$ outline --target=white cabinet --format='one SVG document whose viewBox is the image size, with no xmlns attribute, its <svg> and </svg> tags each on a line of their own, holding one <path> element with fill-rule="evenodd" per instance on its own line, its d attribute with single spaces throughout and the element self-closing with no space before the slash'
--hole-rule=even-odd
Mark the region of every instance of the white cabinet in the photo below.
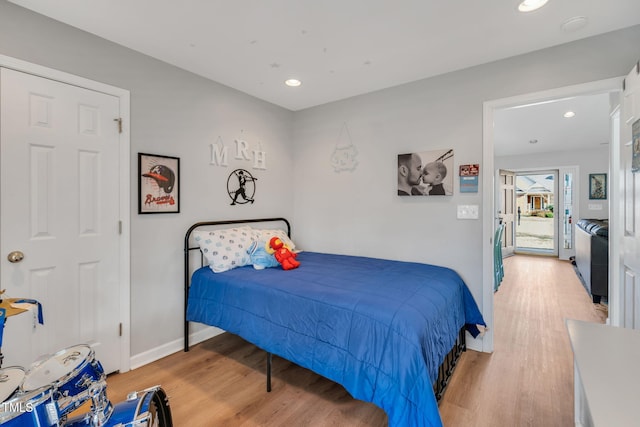
<svg viewBox="0 0 640 427">
<path fill-rule="evenodd" d="M 640 404 L 638 399 L 640 384 L 640 331 L 581 321 L 568 319 L 566 323 L 574 355 L 574 393 L 576 426 L 617 427 L 636 426 L 640 425 Z"/>
</svg>

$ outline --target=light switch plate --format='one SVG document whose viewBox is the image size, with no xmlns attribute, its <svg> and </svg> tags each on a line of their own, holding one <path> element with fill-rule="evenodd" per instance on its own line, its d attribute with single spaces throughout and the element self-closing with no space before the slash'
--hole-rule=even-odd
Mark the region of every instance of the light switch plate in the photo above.
<svg viewBox="0 0 640 427">
<path fill-rule="evenodd" d="M 457 219 L 479 219 L 479 205 L 457 205 Z"/>
</svg>

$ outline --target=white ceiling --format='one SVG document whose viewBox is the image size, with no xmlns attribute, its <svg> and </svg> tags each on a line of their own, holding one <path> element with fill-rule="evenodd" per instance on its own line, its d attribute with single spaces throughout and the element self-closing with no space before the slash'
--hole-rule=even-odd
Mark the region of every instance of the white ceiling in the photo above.
<svg viewBox="0 0 640 427">
<path fill-rule="evenodd" d="M 635 25 L 640 23 L 640 0 L 552 0 L 539 10 L 525 15 L 517 11 L 518 0 L 462 1 L 427 0 L 42 0 L 8 0 L 16 4 L 267 101 L 294 111 L 476 65 Z M 496 156 L 551 149 L 574 149 L 567 144 L 589 143 L 593 148 L 607 140 L 608 121 L 602 125 L 604 94 L 519 109 L 505 110 L 496 114 L 496 133 Z M 575 31 L 564 31 L 561 24 L 579 15 L 587 18 L 587 25 Z M 292 76 L 304 82 L 299 88 L 287 88 L 282 82 Z M 570 122 L 557 113 L 571 107 L 578 115 Z M 528 144 L 529 139 L 537 139 L 539 144 Z"/>
<path fill-rule="evenodd" d="M 551 0 L 542 8 L 527 15 L 517 11 L 518 0 L 460 1 L 432 0 L 81 0 L 10 0 L 11 2 L 291 110 L 297 110 L 556 45 L 634 25 L 640 23 L 640 0 Z M 579 16 L 587 17 L 588 24 L 578 31 L 564 32 L 561 27 L 566 20 Z M 288 88 L 282 83 L 292 76 L 304 81 L 300 88 Z"/>
<path fill-rule="evenodd" d="M 568 151 L 596 149 L 609 144 L 610 137 L 609 128 L 609 93 L 579 96 L 559 100 L 494 111 L 494 151 L 496 155 L 503 156 L 530 154 L 543 152 Z M 569 118 L 562 117 L 568 110 L 575 113 L 575 117 Z M 537 143 L 529 143 L 533 140 Z"/>
</svg>

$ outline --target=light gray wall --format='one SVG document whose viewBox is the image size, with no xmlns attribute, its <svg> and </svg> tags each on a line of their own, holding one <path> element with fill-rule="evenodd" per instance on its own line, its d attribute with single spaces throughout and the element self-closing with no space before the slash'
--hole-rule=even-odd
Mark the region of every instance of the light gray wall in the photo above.
<svg viewBox="0 0 640 427">
<path fill-rule="evenodd" d="M 458 271 L 467 282 L 478 303 L 482 308 L 482 220 L 456 220 L 456 205 L 477 204 L 482 212 L 482 194 L 459 194 L 457 170 L 452 171 L 456 176 L 455 194 L 451 196 L 402 198 L 396 195 L 396 163 L 398 154 L 446 148 L 454 148 L 456 169 L 460 164 L 479 163 L 482 170 L 483 102 L 566 86 L 626 75 L 638 58 L 640 42 L 640 25 L 628 29 L 463 70 L 309 109 L 296 113 L 294 128 L 295 154 L 294 158 L 295 176 L 294 219 L 299 245 L 317 250 L 419 261 L 449 266 Z M 347 123 L 353 144 L 357 147 L 359 164 L 354 172 L 334 172 L 329 160 L 343 123 Z"/>
<path fill-rule="evenodd" d="M 138 151 L 180 156 L 182 164 L 182 213 L 174 215 L 131 215 L 132 231 L 132 352 L 133 356 L 180 338 L 182 313 L 182 239 L 188 224 L 201 219 L 293 214 L 294 236 L 301 248 L 422 261 L 453 267 L 461 273 L 482 307 L 481 220 L 455 220 L 457 204 L 478 204 L 482 213 L 482 194 L 459 194 L 456 175 L 455 196 L 399 199 L 396 195 L 396 157 L 398 153 L 445 148 L 455 149 L 455 165 L 482 162 L 482 103 L 489 100 L 625 75 L 637 59 L 640 26 L 614 33 L 524 55 L 293 113 L 28 11 L 0 0 L 0 53 L 131 90 L 131 176 L 137 177 L 136 158 Z M 228 143 L 241 136 L 251 143 L 259 138 L 268 154 L 268 171 L 259 174 L 260 200 L 253 206 L 229 207 L 224 185 L 233 163 L 226 169 L 209 166 L 209 145 L 220 136 Z M 358 151 L 358 166 L 354 172 L 334 172 L 329 160 L 344 122 Z M 131 182 L 132 206 L 137 206 L 137 182 Z M 293 191 L 281 188 L 284 181 Z"/>
<path fill-rule="evenodd" d="M 589 173 L 609 173 L 609 145 L 601 148 L 590 150 L 564 151 L 549 153 L 541 153 L 533 155 L 513 156 L 503 156 L 495 158 L 495 169 L 524 170 L 528 168 L 555 168 L 563 166 L 579 166 L 579 186 L 578 194 L 579 214 L 580 218 L 588 218 L 609 219 L 608 200 L 589 200 L 588 194 L 589 186 Z M 600 206 L 601 210 L 589 209 L 591 205 Z"/>
<path fill-rule="evenodd" d="M 281 184 L 289 179 L 292 168 L 291 129 L 293 116 L 291 112 L 86 33 L 33 13 L 4 1 L 0 1 L 0 54 L 42 65 L 129 90 L 131 94 L 131 328 L 131 353 L 136 355 L 181 338 L 183 313 L 183 240 L 186 229 L 194 222 L 203 220 L 291 215 L 293 193 Z M 181 210 L 179 214 L 137 215 L 137 152 L 145 152 L 181 157 Z M 258 177 L 256 202 L 252 205 L 231 206 L 226 190 L 227 176 L 236 167 L 245 168 Z M 234 160 L 234 138 L 243 138 L 254 148 L 259 141 L 267 154 L 267 171 L 252 170 L 253 163 Z M 219 136 L 229 148 L 229 167 L 210 166 L 210 144 L 216 142 Z"/>
</svg>

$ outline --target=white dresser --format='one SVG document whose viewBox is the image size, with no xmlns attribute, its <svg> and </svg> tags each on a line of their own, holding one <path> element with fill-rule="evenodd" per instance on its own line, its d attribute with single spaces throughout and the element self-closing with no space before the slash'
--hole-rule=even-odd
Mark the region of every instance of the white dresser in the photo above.
<svg viewBox="0 0 640 427">
<path fill-rule="evenodd" d="M 566 324 L 574 355 L 574 393 L 576 426 L 592 427 L 635 427 L 640 426 L 640 331 L 575 320 L 567 319 Z"/>
</svg>

